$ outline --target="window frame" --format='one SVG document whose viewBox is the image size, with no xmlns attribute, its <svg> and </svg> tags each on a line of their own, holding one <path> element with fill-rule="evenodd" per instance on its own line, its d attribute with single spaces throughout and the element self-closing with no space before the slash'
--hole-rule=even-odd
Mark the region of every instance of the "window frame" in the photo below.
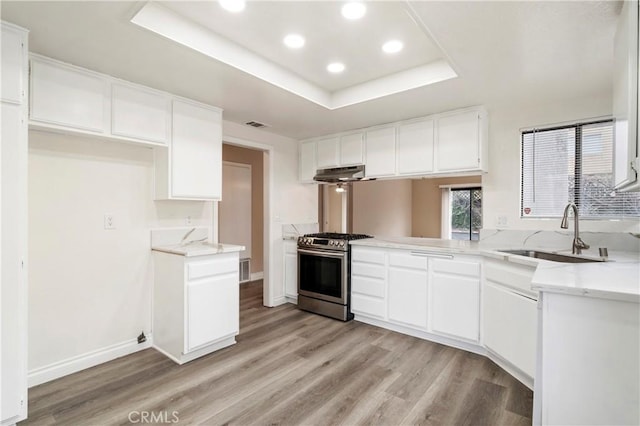
<svg viewBox="0 0 640 426">
<path fill-rule="evenodd" d="M 482 193 L 484 199 L 484 194 L 482 183 L 470 183 L 468 184 L 460 184 L 440 185 L 439 187 L 441 191 L 441 239 L 453 240 L 452 236 L 451 219 L 452 210 L 451 205 L 452 198 L 450 193 L 455 190 L 478 190 Z M 481 214 L 482 226 L 479 231 L 483 230 L 484 222 L 483 211 Z M 468 240 L 458 240 L 461 241 L 480 241 L 470 239 Z M 470 235 L 472 232 L 471 225 L 470 227 Z M 482 210 L 484 211 L 484 206 L 482 206 Z"/>
<path fill-rule="evenodd" d="M 562 217 L 562 212 L 558 212 L 558 215 L 530 216 L 524 214 L 524 139 L 525 135 L 534 133 L 570 129 L 575 128 L 574 155 L 574 169 L 575 183 L 573 191 L 573 201 L 567 200 L 567 203 L 574 202 L 580 210 L 580 205 L 582 181 L 582 128 L 586 126 L 606 123 L 610 123 L 612 127 L 612 131 L 615 131 L 615 120 L 611 117 L 601 117 L 591 119 L 568 123 L 545 126 L 540 126 L 520 130 L 520 139 L 519 143 L 520 153 L 520 165 L 519 172 L 520 184 L 519 188 L 520 192 L 519 197 L 519 215 L 520 219 L 529 220 L 537 220 L 558 219 Z M 596 221 L 601 220 L 610 221 L 633 220 L 639 216 L 622 215 L 614 216 L 582 216 L 581 213 L 580 220 Z"/>
</svg>

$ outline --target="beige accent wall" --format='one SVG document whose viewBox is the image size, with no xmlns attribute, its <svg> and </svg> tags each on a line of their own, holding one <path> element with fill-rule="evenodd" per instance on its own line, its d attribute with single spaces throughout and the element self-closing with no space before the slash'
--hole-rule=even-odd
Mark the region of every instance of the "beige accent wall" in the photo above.
<svg viewBox="0 0 640 426">
<path fill-rule="evenodd" d="M 440 185 L 468 184 L 481 185 L 481 176 L 470 176 L 468 177 L 455 177 L 412 180 L 412 236 L 416 237 L 435 238 L 440 238 L 442 214 L 442 194 Z"/>
<path fill-rule="evenodd" d="M 252 169 L 252 180 L 251 184 L 252 188 L 251 213 L 252 228 L 251 237 L 251 273 L 256 273 L 263 272 L 263 256 L 264 214 L 263 194 L 264 182 L 264 169 L 263 164 L 265 155 L 263 151 L 249 149 L 233 145 L 223 144 L 223 161 L 227 161 L 251 165 Z"/>
<path fill-rule="evenodd" d="M 353 196 L 353 232 L 368 234 L 378 237 L 383 236 L 411 236 L 412 222 L 411 218 L 412 212 L 412 191 L 411 180 L 389 180 L 383 181 L 379 180 L 354 182 L 352 186 Z"/>
</svg>

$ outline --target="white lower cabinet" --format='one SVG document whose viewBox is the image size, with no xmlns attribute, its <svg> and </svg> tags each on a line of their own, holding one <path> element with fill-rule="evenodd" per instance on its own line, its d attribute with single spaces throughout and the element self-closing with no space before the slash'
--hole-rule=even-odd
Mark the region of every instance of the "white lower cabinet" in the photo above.
<svg viewBox="0 0 640 426">
<path fill-rule="evenodd" d="M 451 343 L 459 342 L 466 348 L 478 347 L 479 341 L 480 317 L 480 285 L 481 259 L 473 256 L 459 256 L 419 250 L 379 248 L 355 245 L 352 248 L 351 292 L 353 312 L 358 320 L 364 321 L 373 320 L 373 324 L 429 339 Z"/>
<path fill-rule="evenodd" d="M 363 315 L 379 319 L 386 319 L 387 314 L 386 283 L 386 277 L 387 273 L 386 264 L 386 254 L 385 250 L 360 247 L 352 247 L 351 280 L 351 308 L 353 313 L 357 315 Z"/>
<path fill-rule="evenodd" d="M 580 295 L 562 294 L 542 291 L 541 296 L 540 346 L 539 355 L 540 363 L 536 378 L 534 397 L 534 425 L 639 425 L 640 419 L 640 306 L 637 302 L 612 300 Z"/>
<path fill-rule="evenodd" d="M 390 321 L 401 323 L 422 329 L 427 329 L 427 314 L 428 308 L 427 299 L 428 267 L 427 269 L 428 258 L 411 252 L 399 251 L 389 253 L 388 303 Z"/>
<path fill-rule="evenodd" d="M 451 259 L 431 259 L 430 298 L 431 328 L 434 332 L 465 339 L 479 343 L 480 314 L 480 261 L 469 257 L 465 258 L 456 257 Z"/>
<path fill-rule="evenodd" d="M 298 293 L 297 292 L 297 266 L 298 262 L 297 257 L 297 242 L 294 240 L 286 240 L 283 242 L 284 264 L 284 269 L 285 287 L 284 285 L 285 296 L 297 300 Z"/>
<path fill-rule="evenodd" d="M 181 364 L 235 343 L 235 336 L 239 331 L 239 256 L 237 252 L 204 256 L 188 257 L 154 251 L 154 269 L 155 273 L 153 337 L 155 347 L 176 362 Z"/>
<path fill-rule="evenodd" d="M 534 268 L 514 264 L 504 261 L 487 260 L 485 264 L 485 282 L 483 288 L 483 343 L 491 351 L 526 375 L 523 379 L 531 386 L 535 374 L 538 312 L 537 305 L 537 294 L 530 289 L 531 280 L 534 272 Z"/>
</svg>

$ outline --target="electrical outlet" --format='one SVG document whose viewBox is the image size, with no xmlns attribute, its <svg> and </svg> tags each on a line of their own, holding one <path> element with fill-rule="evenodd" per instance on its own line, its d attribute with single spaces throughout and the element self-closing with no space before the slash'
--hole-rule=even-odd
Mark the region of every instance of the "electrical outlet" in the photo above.
<svg viewBox="0 0 640 426">
<path fill-rule="evenodd" d="M 192 217 L 190 216 L 186 216 L 185 220 L 185 224 L 188 225 L 192 225 Z"/>
<path fill-rule="evenodd" d="M 508 223 L 507 216 L 498 216 L 496 219 L 496 225 L 499 226 L 506 227 Z"/>
<path fill-rule="evenodd" d="M 115 224 L 114 215 L 109 213 L 105 213 L 104 216 L 104 229 L 107 230 L 112 230 L 116 228 Z"/>
</svg>

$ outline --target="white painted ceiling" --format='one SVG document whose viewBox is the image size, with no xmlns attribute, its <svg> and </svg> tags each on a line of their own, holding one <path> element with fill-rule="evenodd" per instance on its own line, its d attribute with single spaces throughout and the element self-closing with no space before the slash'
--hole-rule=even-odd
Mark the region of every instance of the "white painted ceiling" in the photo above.
<svg viewBox="0 0 640 426">
<path fill-rule="evenodd" d="M 459 77 L 332 110 L 131 23 L 131 19 L 146 3 L 121 1 L 40 2 L 3 0 L 0 5 L 1 18 L 29 29 L 31 51 L 104 73 L 221 107 L 227 120 L 242 123 L 253 120 L 271 124 L 269 131 L 296 138 L 302 138 L 400 120 L 472 105 L 505 105 L 516 108 L 535 103 L 545 103 L 591 95 L 611 97 L 613 37 L 621 3 L 608 1 L 536 2 L 413 2 L 394 4 L 379 2 L 382 10 L 409 9 L 421 25 L 401 24 L 422 43 L 425 28 L 450 61 Z M 248 30 L 230 19 L 217 27 L 220 34 L 255 52 L 268 52 L 265 56 L 328 90 L 336 90 L 428 61 L 414 52 L 406 62 L 382 65 L 372 57 L 380 56 L 377 38 L 387 36 L 380 28 L 405 19 L 400 13 L 370 13 L 370 21 L 359 22 L 372 38 L 349 36 L 344 48 L 361 48 L 363 56 L 353 57 L 353 72 L 341 81 L 328 79 L 316 66 L 326 52 L 335 52 L 326 38 L 344 19 L 337 13 L 334 23 L 323 15 L 307 36 L 308 46 L 317 44 L 308 60 L 299 63 L 274 44 L 299 15 L 314 18 L 316 6 L 326 11 L 327 6 L 308 2 L 249 2 L 246 9 L 280 10 L 278 17 L 268 17 L 256 28 Z M 178 8 L 202 19 L 205 4 L 186 2 L 163 3 L 173 8 Z M 427 58 L 432 56 L 431 48 L 426 45 L 418 49 Z M 261 17 L 252 15 L 251 22 L 261 22 Z M 295 12 L 283 12 L 288 6 Z"/>
<path fill-rule="evenodd" d="M 334 91 L 445 58 L 439 48 L 411 17 L 404 2 L 369 2 L 364 18 L 357 20 L 345 20 L 341 14 L 341 6 L 345 3 L 336 1 L 258 1 L 250 2 L 242 13 L 230 13 L 223 9 L 214 1 L 161 2 L 173 11 L 261 56 L 281 65 L 326 90 Z M 289 33 L 296 33 L 304 36 L 306 43 L 303 48 L 295 50 L 285 47 L 281 40 Z M 395 55 L 388 55 L 381 51 L 382 44 L 391 39 L 403 40 L 407 48 Z M 326 64 L 337 61 L 345 63 L 346 71 L 338 75 L 326 72 Z"/>
</svg>

